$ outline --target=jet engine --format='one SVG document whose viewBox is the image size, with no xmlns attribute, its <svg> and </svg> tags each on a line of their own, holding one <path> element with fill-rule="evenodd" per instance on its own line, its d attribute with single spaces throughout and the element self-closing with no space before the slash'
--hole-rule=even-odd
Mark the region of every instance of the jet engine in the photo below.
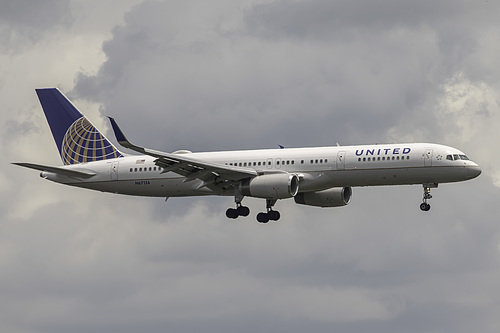
<svg viewBox="0 0 500 333">
<path fill-rule="evenodd" d="M 286 173 L 279 173 L 275 174 L 267 174 L 258 176 L 254 178 L 244 180 L 240 185 L 241 193 L 246 196 L 269 199 L 282 199 L 294 197 L 298 193 L 299 187 L 299 179 L 297 175 Z"/>
<path fill-rule="evenodd" d="M 321 207 L 336 207 L 343 206 L 347 205 L 350 201 L 352 194 L 352 187 L 344 187 L 342 188 L 334 188 L 321 191 L 311 192 L 305 192 L 297 194 L 294 198 L 295 202 L 298 204 Z"/>
</svg>

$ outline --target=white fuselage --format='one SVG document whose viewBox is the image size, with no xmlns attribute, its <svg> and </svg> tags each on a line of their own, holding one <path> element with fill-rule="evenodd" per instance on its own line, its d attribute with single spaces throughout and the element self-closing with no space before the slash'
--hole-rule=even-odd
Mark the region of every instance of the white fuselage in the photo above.
<svg viewBox="0 0 500 333">
<path fill-rule="evenodd" d="M 187 156 L 200 160 L 247 169 L 253 169 L 261 173 L 284 172 L 298 175 L 300 179 L 299 192 L 318 191 L 335 187 L 375 186 L 456 182 L 474 178 L 481 172 L 477 164 L 467 159 L 463 153 L 454 148 L 442 145 L 422 143 L 408 144 L 380 144 L 374 145 L 276 149 L 214 152 L 197 153 L 183 152 Z M 95 176 L 86 179 L 74 178 L 43 171 L 41 176 L 60 183 L 107 192 L 139 196 L 170 197 L 209 195 L 234 195 L 234 191 L 216 192 L 200 185 L 202 181 L 195 178 L 191 180 L 172 172 L 162 173 L 160 168 L 154 164 L 155 158 L 147 155 L 130 155 L 121 158 L 64 166 L 71 170 L 95 172 Z"/>
</svg>

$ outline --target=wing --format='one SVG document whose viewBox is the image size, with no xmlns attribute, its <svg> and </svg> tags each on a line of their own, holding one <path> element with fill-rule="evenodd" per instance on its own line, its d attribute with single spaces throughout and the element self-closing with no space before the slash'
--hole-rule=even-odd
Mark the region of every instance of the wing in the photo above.
<svg viewBox="0 0 500 333">
<path fill-rule="evenodd" d="M 240 181 L 246 178 L 252 178 L 260 175 L 256 170 L 249 168 L 244 168 L 206 161 L 186 156 L 183 154 L 172 154 L 141 147 L 133 144 L 128 141 L 116 122 L 113 118 L 109 117 L 117 140 L 122 146 L 133 150 L 142 154 L 148 155 L 156 158 L 155 164 L 163 168 L 163 173 L 168 172 L 173 172 L 186 177 L 186 182 L 196 179 L 202 180 L 201 185 L 197 188 L 201 188 L 206 186 L 214 190 L 221 188 L 230 183 Z"/>
</svg>

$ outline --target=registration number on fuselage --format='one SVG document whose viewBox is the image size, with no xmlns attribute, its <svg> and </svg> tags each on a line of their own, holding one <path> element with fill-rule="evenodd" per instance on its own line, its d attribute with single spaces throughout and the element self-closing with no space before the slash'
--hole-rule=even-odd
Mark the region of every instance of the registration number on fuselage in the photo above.
<svg viewBox="0 0 500 333">
<path fill-rule="evenodd" d="M 135 181 L 135 185 L 150 185 L 150 181 L 146 180 L 143 180 L 139 181 Z"/>
</svg>

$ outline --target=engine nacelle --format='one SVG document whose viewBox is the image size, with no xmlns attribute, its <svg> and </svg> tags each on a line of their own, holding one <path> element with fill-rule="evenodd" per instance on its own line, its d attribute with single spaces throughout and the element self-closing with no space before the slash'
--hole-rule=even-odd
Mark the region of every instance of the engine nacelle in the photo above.
<svg viewBox="0 0 500 333">
<path fill-rule="evenodd" d="M 297 194 L 294 198 L 296 203 L 305 205 L 321 207 L 336 207 L 343 206 L 347 205 L 350 201 L 352 194 L 352 187 L 344 187 L 342 188 L 334 188 L 321 191 L 313 192 L 306 192 Z"/>
<path fill-rule="evenodd" d="M 241 193 L 246 196 L 269 199 L 282 199 L 294 197 L 298 193 L 299 187 L 299 179 L 297 175 L 285 173 L 279 173 L 275 174 L 269 174 L 257 176 L 257 177 L 245 180 L 240 185 Z"/>
</svg>

